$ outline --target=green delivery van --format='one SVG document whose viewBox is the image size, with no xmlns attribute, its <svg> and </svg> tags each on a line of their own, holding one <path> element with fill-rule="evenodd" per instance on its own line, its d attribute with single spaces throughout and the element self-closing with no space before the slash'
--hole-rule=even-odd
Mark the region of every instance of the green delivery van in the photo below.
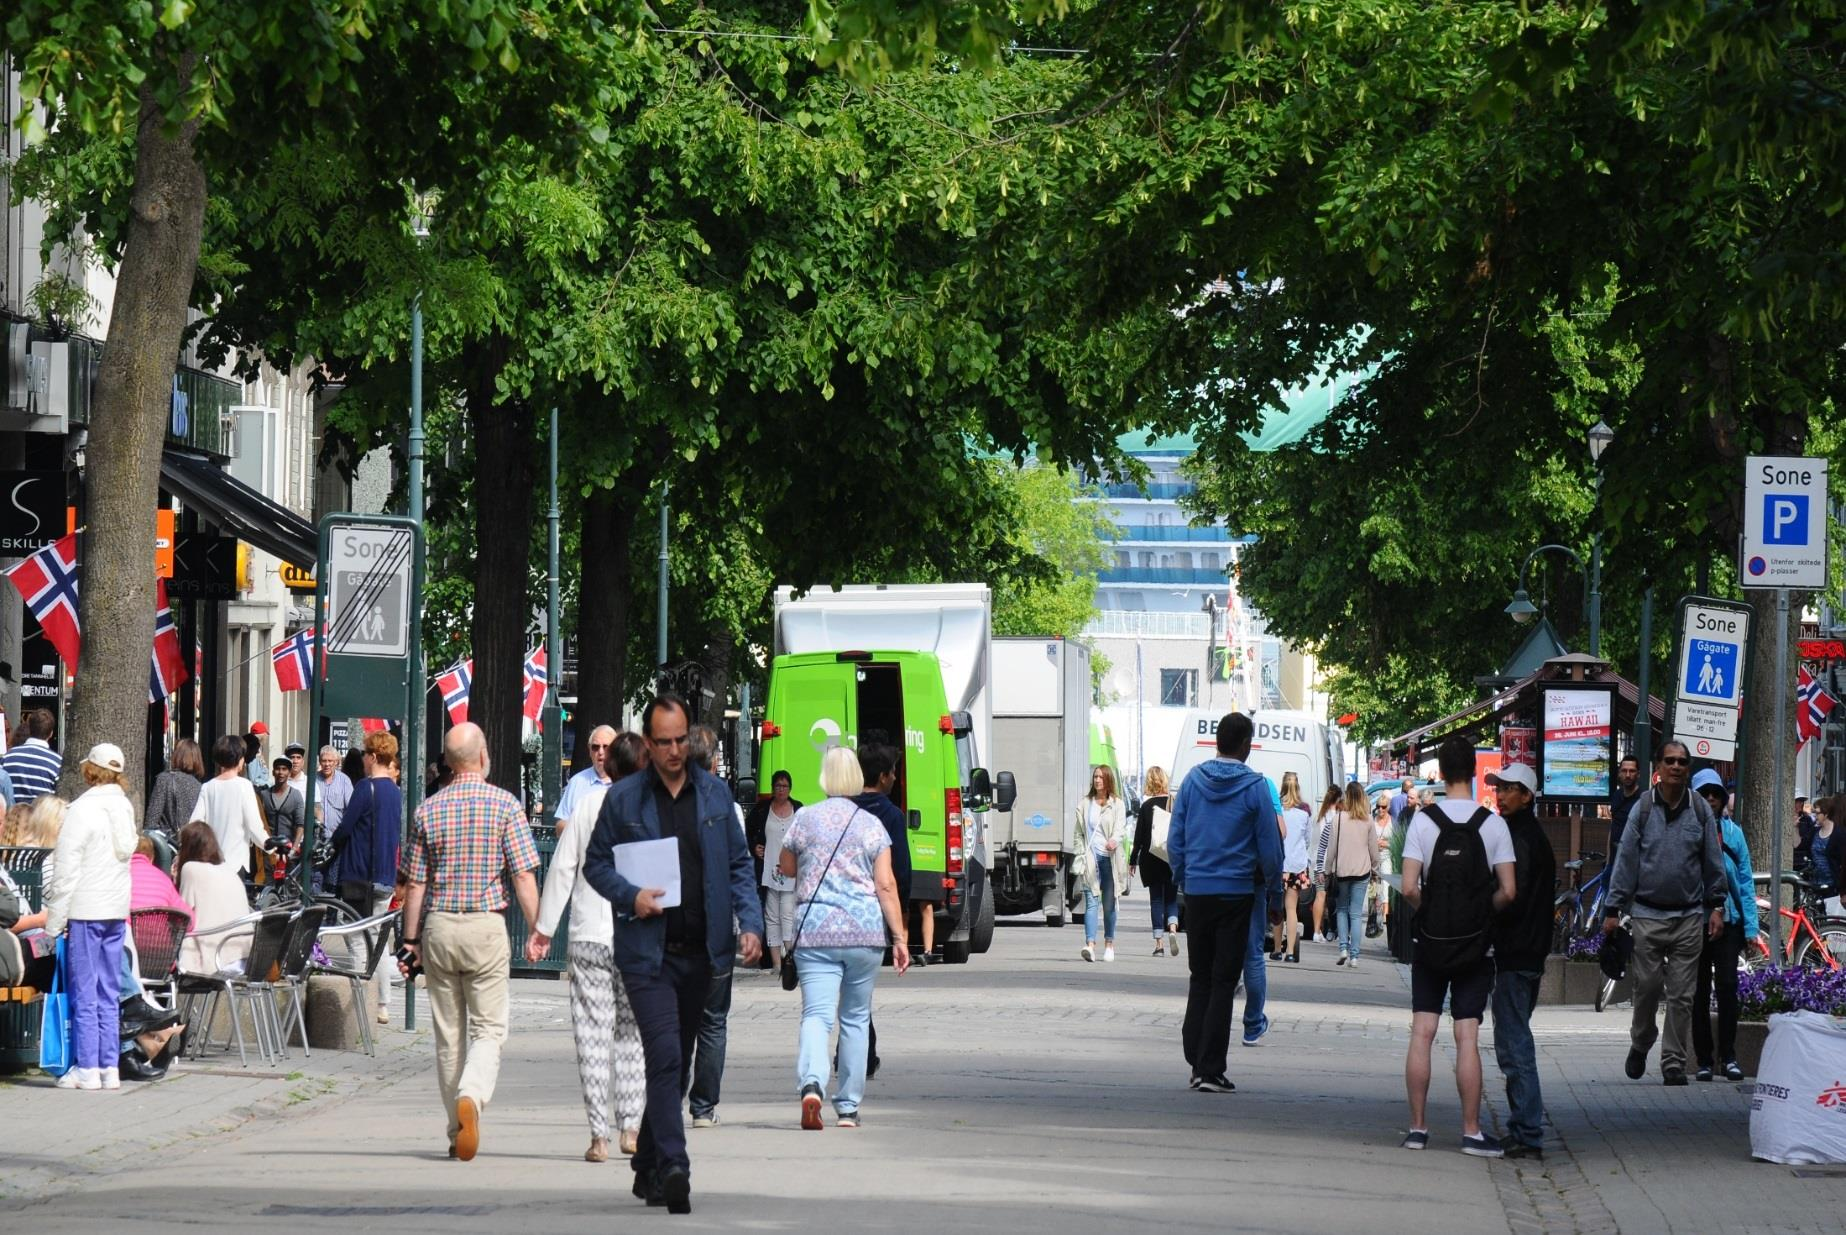
<svg viewBox="0 0 1846 1235">
<path fill-rule="evenodd" d="M 940 663 L 933 653 L 909 650 L 786 653 L 773 659 L 762 725 L 760 766 L 764 785 L 776 770 L 790 772 L 794 797 L 808 802 L 821 800 L 820 773 L 823 754 L 837 744 L 856 749 L 861 732 L 882 732 L 899 752 L 898 780 L 891 796 L 907 818 L 912 875 L 908 898 L 933 904 L 936 943 L 943 961 L 965 963 L 972 952 L 986 952 L 994 930 L 994 908 L 988 886 L 979 816 L 996 803 L 986 770 L 979 768 L 973 716 L 949 709 Z M 1001 777 L 1001 795 L 1010 791 L 1010 778 Z"/>
</svg>

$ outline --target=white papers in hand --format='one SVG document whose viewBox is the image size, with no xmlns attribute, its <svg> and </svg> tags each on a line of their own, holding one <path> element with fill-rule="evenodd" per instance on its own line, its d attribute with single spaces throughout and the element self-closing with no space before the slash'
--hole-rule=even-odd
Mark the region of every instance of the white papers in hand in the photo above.
<svg viewBox="0 0 1846 1235">
<path fill-rule="evenodd" d="M 681 879 L 677 838 L 617 844 L 613 849 L 615 872 L 638 889 L 663 889 L 665 894 L 655 902 L 661 908 L 677 907 L 681 902 Z"/>
</svg>

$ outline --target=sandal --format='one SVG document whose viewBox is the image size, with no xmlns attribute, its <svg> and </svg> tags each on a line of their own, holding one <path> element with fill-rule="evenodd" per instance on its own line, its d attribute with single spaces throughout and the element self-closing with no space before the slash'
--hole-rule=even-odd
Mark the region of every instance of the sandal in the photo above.
<svg viewBox="0 0 1846 1235">
<path fill-rule="evenodd" d="M 631 1156 L 638 1152 L 638 1130 L 628 1129 L 620 1133 L 619 1147 L 622 1155 Z"/>
<path fill-rule="evenodd" d="M 609 1156 L 607 1139 L 600 1137 L 594 1137 L 584 1155 L 585 1162 L 599 1163 L 607 1161 Z"/>
</svg>

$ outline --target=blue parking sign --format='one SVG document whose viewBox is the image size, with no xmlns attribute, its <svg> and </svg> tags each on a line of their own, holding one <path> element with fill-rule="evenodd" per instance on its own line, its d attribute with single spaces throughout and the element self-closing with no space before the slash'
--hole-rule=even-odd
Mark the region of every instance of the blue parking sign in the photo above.
<svg viewBox="0 0 1846 1235">
<path fill-rule="evenodd" d="M 1809 495 L 1800 493 L 1768 493 L 1763 495 L 1763 539 L 1765 544 L 1804 545 L 1808 544 L 1809 508 Z"/>
<path fill-rule="evenodd" d="M 1685 679 L 1680 686 L 1682 697 L 1711 699 L 1728 701 L 1738 694 L 1739 649 L 1738 644 L 1706 639 L 1694 639 L 1685 663 Z"/>
</svg>

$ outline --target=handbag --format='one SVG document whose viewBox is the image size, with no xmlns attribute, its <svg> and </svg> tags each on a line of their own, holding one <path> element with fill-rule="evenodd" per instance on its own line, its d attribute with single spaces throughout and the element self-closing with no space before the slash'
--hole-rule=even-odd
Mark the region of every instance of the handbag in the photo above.
<svg viewBox="0 0 1846 1235">
<path fill-rule="evenodd" d="M 808 904 L 804 910 L 794 938 L 783 953 L 780 969 L 780 982 L 784 991 L 793 991 L 798 988 L 799 980 L 794 953 L 814 903 L 814 897 L 810 897 Z M 862 808 L 857 807 L 843 828 L 819 880 L 817 880 L 815 892 L 817 897 L 820 884 L 826 877 L 845 837 L 849 832 Z"/>
<path fill-rule="evenodd" d="M 1150 835 L 1149 854 L 1165 862 L 1169 860 L 1168 841 L 1171 818 L 1170 810 L 1155 805 L 1150 812 Z"/>
<path fill-rule="evenodd" d="M 61 1076 L 72 1067 L 71 1020 L 65 985 L 66 945 L 61 937 L 56 946 L 57 955 L 51 990 L 44 996 L 39 1049 L 39 1067 L 51 1076 Z"/>
</svg>

